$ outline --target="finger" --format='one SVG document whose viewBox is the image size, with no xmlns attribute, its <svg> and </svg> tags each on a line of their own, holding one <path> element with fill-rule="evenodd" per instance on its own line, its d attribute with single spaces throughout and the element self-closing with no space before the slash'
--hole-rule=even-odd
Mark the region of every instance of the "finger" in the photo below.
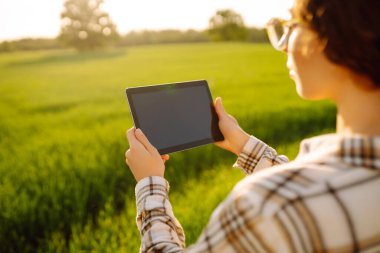
<svg viewBox="0 0 380 253">
<path fill-rule="evenodd" d="M 135 128 L 133 127 L 129 129 L 128 129 L 126 133 L 126 136 L 129 141 L 130 136 L 134 134 Z"/>
<path fill-rule="evenodd" d="M 223 117 L 227 114 L 222 104 L 222 100 L 221 97 L 217 97 L 215 101 L 215 109 L 219 117 Z"/>
<path fill-rule="evenodd" d="M 127 137 L 129 144 L 130 148 L 142 148 L 144 147 L 139 141 L 136 137 L 135 134 L 135 128 L 132 128 L 127 131 Z"/>
<path fill-rule="evenodd" d="M 130 155 L 130 149 L 128 149 L 125 153 L 125 157 L 128 158 Z"/>
<path fill-rule="evenodd" d="M 129 162 L 131 154 L 130 156 L 130 149 L 128 149 L 125 154 L 125 161 L 128 166 L 129 166 Z"/>
<path fill-rule="evenodd" d="M 170 156 L 167 154 L 163 155 L 162 154 L 161 158 L 166 161 L 170 159 Z"/>
<path fill-rule="evenodd" d="M 155 148 L 149 141 L 145 135 L 142 131 L 141 129 L 136 129 L 135 133 L 136 135 L 137 140 L 140 141 L 149 152 L 154 152 L 156 150 Z"/>
<path fill-rule="evenodd" d="M 127 137 L 128 135 L 128 133 L 133 132 L 135 131 L 135 127 L 131 127 L 133 128 L 129 128 L 126 133 Z"/>
<path fill-rule="evenodd" d="M 127 159 L 126 157 L 125 161 L 128 166 L 130 166 L 129 161 L 128 157 Z"/>
</svg>

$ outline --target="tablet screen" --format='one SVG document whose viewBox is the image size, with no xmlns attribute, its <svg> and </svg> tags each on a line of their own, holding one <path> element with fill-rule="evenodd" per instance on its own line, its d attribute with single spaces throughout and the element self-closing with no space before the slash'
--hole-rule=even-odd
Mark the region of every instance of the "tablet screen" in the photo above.
<svg viewBox="0 0 380 253">
<path fill-rule="evenodd" d="M 162 154 L 174 152 L 218 141 L 223 139 L 218 127 L 218 120 L 214 108 L 209 88 L 205 80 L 181 83 L 140 87 L 127 89 L 128 99 L 136 128 L 141 128 L 151 142 L 158 150 Z"/>
</svg>

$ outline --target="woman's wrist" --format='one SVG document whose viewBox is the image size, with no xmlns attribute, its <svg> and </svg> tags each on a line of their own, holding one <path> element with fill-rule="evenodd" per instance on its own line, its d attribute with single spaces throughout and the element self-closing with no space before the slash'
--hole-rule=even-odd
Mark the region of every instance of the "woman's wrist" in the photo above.
<svg viewBox="0 0 380 253">
<path fill-rule="evenodd" d="M 250 137 L 250 135 L 243 131 L 242 135 L 240 139 L 240 141 L 239 141 L 234 153 L 238 156 L 240 155 L 243 150 L 243 149 L 245 145 L 248 141 Z"/>
</svg>

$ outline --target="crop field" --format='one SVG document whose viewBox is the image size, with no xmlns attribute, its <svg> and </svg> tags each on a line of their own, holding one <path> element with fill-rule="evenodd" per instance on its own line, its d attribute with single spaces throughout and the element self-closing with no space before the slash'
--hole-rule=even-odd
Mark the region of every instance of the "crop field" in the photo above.
<svg viewBox="0 0 380 253">
<path fill-rule="evenodd" d="M 134 193 L 135 181 L 124 161 L 124 154 L 128 146 L 124 132 L 133 125 L 125 95 L 126 87 L 191 80 L 206 79 L 209 83 L 213 98 L 220 96 L 227 111 L 235 116 L 245 130 L 266 142 L 291 159 L 296 156 L 301 139 L 317 134 L 334 131 L 335 122 L 335 108 L 328 102 L 307 102 L 297 96 L 294 83 L 289 79 L 286 67 L 286 56 L 273 50 L 269 45 L 242 43 L 206 43 L 144 46 L 117 49 L 103 52 L 78 54 L 73 51 L 41 51 L 0 54 L 0 252 L 138 252 L 140 240 L 135 221 L 136 212 Z M 172 154 L 166 165 L 165 176 L 171 184 L 170 198 L 176 215 L 185 230 L 188 246 L 196 241 L 214 208 L 222 201 L 237 182 L 244 177 L 243 173 L 231 167 L 237 157 L 211 144 L 186 151 Z"/>
</svg>

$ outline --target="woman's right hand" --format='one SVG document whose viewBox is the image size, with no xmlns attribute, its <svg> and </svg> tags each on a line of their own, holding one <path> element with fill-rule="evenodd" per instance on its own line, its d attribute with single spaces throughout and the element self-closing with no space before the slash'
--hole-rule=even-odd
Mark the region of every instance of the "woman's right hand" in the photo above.
<svg viewBox="0 0 380 253">
<path fill-rule="evenodd" d="M 215 101 L 215 108 L 219 118 L 219 127 L 224 137 L 224 141 L 217 142 L 215 143 L 217 146 L 232 152 L 238 156 L 241 152 L 244 146 L 249 139 L 250 135 L 245 132 L 239 125 L 236 119 L 232 116 L 227 113 L 224 108 L 220 96 Z"/>
</svg>

